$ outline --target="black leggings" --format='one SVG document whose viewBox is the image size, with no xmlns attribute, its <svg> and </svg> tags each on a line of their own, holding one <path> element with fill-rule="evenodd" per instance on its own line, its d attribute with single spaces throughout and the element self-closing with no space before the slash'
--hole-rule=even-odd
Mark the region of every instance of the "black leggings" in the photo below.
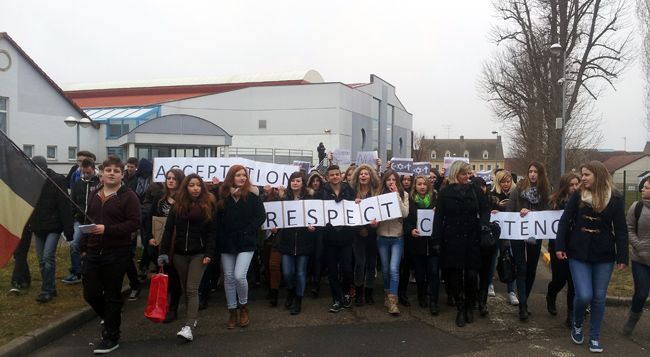
<svg viewBox="0 0 650 357">
<path fill-rule="evenodd" d="M 458 310 L 461 311 L 467 308 L 473 308 L 477 293 L 478 273 L 476 269 L 446 269 L 446 283 L 449 284 L 449 289 L 455 300 Z"/>
<path fill-rule="evenodd" d="M 568 263 L 568 259 L 558 260 L 555 254 L 555 243 L 553 240 L 549 240 L 549 250 L 551 262 L 552 279 L 548 285 L 548 295 L 555 299 L 557 295 L 563 288 L 566 283 L 568 285 L 567 292 L 567 309 L 572 312 L 573 308 L 573 305 L 575 294 L 573 283 Z"/>
<path fill-rule="evenodd" d="M 520 305 L 525 306 L 527 305 L 527 299 L 532 289 L 535 280 L 537 267 L 539 259 L 542 244 L 542 240 L 536 240 L 535 244 L 530 244 L 522 240 L 510 240 L 511 244 L 514 261 L 517 269 L 517 276 L 516 281 Z"/>
<path fill-rule="evenodd" d="M 488 290 L 490 283 L 490 278 L 493 273 L 493 267 L 492 263 L 495 258 L 497 251 L 495 248 L 490 248 L 488 249 L 481 249 L 481 266 L 479 272 L 479 292 L 478 294 L 479 304 L 486 305 L 487 303 L 487 296 Z"/>
</svg>

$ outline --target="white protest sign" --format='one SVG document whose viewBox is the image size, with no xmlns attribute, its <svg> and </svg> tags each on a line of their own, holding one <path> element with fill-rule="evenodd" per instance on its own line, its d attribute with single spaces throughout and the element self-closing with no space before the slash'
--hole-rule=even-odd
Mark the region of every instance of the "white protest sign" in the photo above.
<svg viewBox="0 0 650 357">
<path fill-rule="evenodd" d="M 283 218 L 284 228 L 302 227 L 306 226 L 305 221 L 304 212 L 303 201 L 299 200 L 292 201 L 283 201 Z"/>
<path fill-rule="evenodd" d="M 462 161 L 468 163 L 469 163 L 469 158 L 459 157 L 445 157 L 443 161 L 443 167 L 445 171 L 445 175 L 447 175 L 449 167 L 456 161 Z"/>
<path fill-rule="evenodd" d="M 369 151 L 365 152 L 361 151 L 357 153 L 356 163 L 357 166 L 363 164 L 367 164 L 373 167 L 376 165 L 376 160 L 378 159 L 378 155 L 377 151 Z"/>
<path fill-rule="evenodd" d="M 347 201 L 343 201 L 344 205 L 344 213 L 345 217 L 346 225 L 351 226 L 362 225 L 361 213 L 359 209 L 359 205 L 353 201 L 349 201 L 345 200 Z"/>
<path fill-rule="evenodd" d="M 362 224 L 369 224 L 374 220 L 381 221 L 381 217 L 379 209 L 379 202 L 377 197 L 369 197 L 371 198 L 364 199 L 360 202 L 359 206 L 361 214 Z"/>
<path fill-rule="evenodd" d="M 331 200 L 323 201 L 324 205 L 325 215 L 325 223 L 328 224 L 328 223 L 334 226 L 341 226 L 345 225 L 345 222 L 343 208 L 343 201 L 338 202 Z"/>
<path fill-rule="evenodd" d="M 270 185 L 273 187 L 277 187 L 281 186 L 288 187 L 289 183 L 289 178 L 292 173 L 299 170 L 299 166 L 275 164 L 254 161 L 242 158 L 154 158 L 153 179 L 154 182 L 164 182 L 166 172 L 171 169 L 176 168 L 181 170 L 187 175 L 191 173 L 196 173 L 202 177 L 204 181 L 211 182 L 212 178 L 216 177 L 223 181 L 230 167 L 236 164 L 246 167 L 250 180 L 253 185 L 260 186 Z"/>
<path fill-rule="evenodd" d="M 268 230 L 274 228 L 282 228 L 284 227 L 282 219 L 283 218 L 282 201 L 277 201 L 275 202 L 266 202 L 264 203 L 266 214 L 266 218 L 262 225 L 262 229 Z"/>
<path fill-rule="evenodd" d="M 351 150 L 347 149 L 337 149 L 332 152 L 333 159 L 332 161 L 338 165 L 349 165 L 351 162 Z"/>
<path fill-rule="evenodd" d="M 433 225 L 434 211 L 431 209 L 418 209 L 417 214 L 417 227 L 416 227 L 419 232 L 420 236 L 432 236 Z"/>
<path fill-rule="evenodd" d="M 411 158 L 392 158 L 391 161 L 391 166 L 392 170 L 396 171 L 399 175 L 412 175 L 413 159 Z"/>
<path fill-rule="evenodd" d="M 306 225 L 310 225 L 318 227 L 325 226 L 325 221 L 323 201 L 321 200 L 304 200 L 304 205 Z"/>
<path fill-rule="evenodd" d="M 388 220 L 392 219 L 401 218 L 402 214 L 400 208 L 398 193 L 392 192 L 390 193 L 384 194 L 377 196 L 379 203 L 380 208 L 380 212 L 382 220 Z"/>
<path fill-rule="evenodd" d="M 431 163 L 429 162 L 414 162 L 411 171 L 414 176 L 423 175 L 428 176 L 430 173 L 431 167 Z"/>
<path fill-rule="evenodd" d="M 501 239 L 516 240 L 526 240 L 531 238 L 540 239 L 555 239 L 557 233 L 559 221 L 563 211 L 559 210 L 547 211 L 531 211 L 524 217 L 520 217 L 519 212 L 501 212 L 491 215 L 491 221 L 499 224 L 501 228 Z"/>
</svg>

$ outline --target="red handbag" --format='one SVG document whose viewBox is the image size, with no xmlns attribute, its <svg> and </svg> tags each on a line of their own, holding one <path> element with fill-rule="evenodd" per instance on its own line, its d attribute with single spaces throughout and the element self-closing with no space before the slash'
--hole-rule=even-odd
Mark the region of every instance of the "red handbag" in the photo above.
<svg viewBox="0 0 650 357">
<path fill-rule="evenodd" d="M 167 295 L 168 289 L 168 275 L 164 274 L 161 266 L 159 274 L 151 275 L 148 302 L 143 315 L 155 323 L 160 323 L 164 321 L 166 316 L 168 304 L 168 299 Z"/>
</svg>

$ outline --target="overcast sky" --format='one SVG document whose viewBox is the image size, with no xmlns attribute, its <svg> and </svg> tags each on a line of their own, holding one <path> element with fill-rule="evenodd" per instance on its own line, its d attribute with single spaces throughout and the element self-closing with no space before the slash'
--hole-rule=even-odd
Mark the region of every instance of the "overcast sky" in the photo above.
<svg viewBox="0 0 650 357">
<path fill-rule="evenodd" d="M 131 0 L 93 1 L 82 0 L 66 1 L 2 0 L 0 7 L 0 31 L 6 31 L 59 84 L 170 78 L 177 78 L 277 72 L 313 69 L 319 71 L 326 81 L 367 82 L 370 74 L 375 74 L 396 86 L 397 94 L 414 118 L 414 131 L 441 138 L 464 136 L 468 138 L 492 137 L 492 130 L 503 131 L 477 89 L 482 65 L 497 48 L 489 39 L 487 33 L 498 22 L 489 0 L 441 1 L 280 1 L 190 1 Z M 617 83 L 618 91 L 607 90 L 596 105 L 596 113 L 602 116 L 603 149 L 623 149 L 626 140 L 628 150 L 642 150 L 649 134 L 640 122 L 645 115 L 643 107 L 643 74 L 637 63 L 632 63 Z M 633 45 L 638 48 L 639 40 L 635 37 Z"/>
</svg>

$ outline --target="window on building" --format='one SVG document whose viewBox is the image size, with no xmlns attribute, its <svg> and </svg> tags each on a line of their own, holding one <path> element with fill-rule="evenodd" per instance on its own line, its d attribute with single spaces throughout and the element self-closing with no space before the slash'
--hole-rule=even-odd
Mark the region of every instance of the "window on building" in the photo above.
<svg viewBox="0 0 650 357">
<path fill-rule="evenodd" d="M 484 165 L 482 164 L 480 164 L 479 169 L 481 171 L 485 170 L 484 169 Z"/>
<path fill-rule="evenodd" d="M 142 122 L 135 119 L 109 119 L 107 122 L 107 139 L 114 139 L 118 138 L 127 133 L 133 129 Z"/>
<path fill-rule="evenodd" d="M 465 150 L 463 154 L 464 159 L 465 158 L 469 158 L 469 151 L 467 150 Z"/>
<path fill-rule="evenodd" d="M 492 170 L 492 165 L 490 164 L 487 165 L 487 170 Z"/>
<path fill-rule="evenodd" d="M 27 157 L 33 157 L 34 145 L 23 145 L 23 151 Z"/>
<path fill-rule="evenodd" d="M 432 150 L 430 156 L 431 159 L 435 159 L 437 158 L 437 154 L 435 150 Z"/>
<path fill-rule="evenodd" d="M 443 156 L 447 157 L 451 157 L 451 153 L 448 149 L 446 152 L 445 150 L 445 155 Z"/>
<path fill-rule="evenodd" d="M 366 132 L 364 128 L 362 128 L 361 131 L 361 150 L 364 150 L 366 145 Z"/>
<path fill-rule="evenodd" d="M 68 147 L 68 160 L 76 161 L 76 156 L 77 148 L 75 147 Z"/>
<path fill-rule="evenodd" d="M 46 150 L 47 159 L 54 160 L 57 158 L 57 146 L 47 146 L 47 152 Z"/>
<path fill-rule="evenodd" d="M 266 129 L 267 127 L 267 120 L 259 120 L 258 123 L 258 128 L 261 129 Z"/>
<path fill-rule="evenodd" d="M 387 105 L 387 113 L 386 117 L 387 121 L 386 132 L 386 147 L 387 153 L 386 157 L 390 159 L 393 155 L 393 152 L 395 152 L 393 145 L 393 130 L 395 110 L 393 105 Z"/>
<path fill-rule="evenodd" d="M 483 154 L 482 156 L 484 160 L 487 160 L 488 158 L 488 152 L 489 151 L 485 150 L 484 149 Z"/>
<path fill-rule="evenodd" d="M 110 155 L 114 155 L 118 157 L 123 161 L 127 160 L 126 159 L 124 149 L 121 147 L 107 147 L 107 156 Z"/>
<path fill-rule="evenodd" d="M 7 133 L 7 106 L 8 98 L 6 97 L 0 97 L 0 129 L 3 133 Z"/>
<path fill-rule="evenodd" d="M 472 165 L 472 170 L 476 170 L 476 165 Z"/>
</svg>

